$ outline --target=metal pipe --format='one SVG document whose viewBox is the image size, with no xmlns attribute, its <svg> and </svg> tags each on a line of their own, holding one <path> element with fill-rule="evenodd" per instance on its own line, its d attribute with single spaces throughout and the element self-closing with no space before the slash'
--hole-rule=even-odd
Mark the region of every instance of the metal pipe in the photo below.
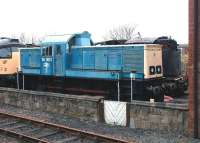
<svg viewBox="0 0 200 143">
<path fill-rule="evenodd" d="M 120 101 L 120 88 L 119 77 L 119 73 L 118 76 L 118 84 L 117 82 L 118 90 L 118 101 Z"/>
<path fill-rule="evenodd" d="M 23 80 L 23 91 L 24 89 L 24 74 L 22 78 Z"/>
<path fill-rule="evenodd" d="M 133 87 L 132 89 L 133 82 L 132 84 L 133 80 L 132 82 L 133 78 L 133 73 L 131 73 L 131 103 L 133 99 L 132 95 L 133 97 Z"/>
<path fill-rule="evenodd" d="M 19 72 L 17 67 L 17 89 L 19 89 Z"/>
<path fill-rule="evenodd" d="M 194 0 L 194 29 L 193 33 L 194 31 L 194 47 L 193 51 L 194 57 L 193 56 L 194 60 L 194 67 L 193 71 L 194 76 L 193 80 L 194 80 L 193 84 L 194 90 L 193 94 L 194 106 L 194 136 L 196 138 L 198 138 L 199 130 L 199 125 L 198 118 L 199 120 L 198 113 L 199 109 L 197 108 L 199 108 L 198 103 L 199 105 L 198 100 L 198 94 L 199 96 L 198 87 L 199 89 L 198 84 L 198 78 L 199 80 L 198 73 L 198 55 L 199 51 L 198 47 L 199 41 L 199 33 L 198 35 L 199 31 L 198 22 L 199 21 L 198 14 L 199 9 L 198 5 L 199 3 L 198 1 L 200 0 Z"/>
</svg>

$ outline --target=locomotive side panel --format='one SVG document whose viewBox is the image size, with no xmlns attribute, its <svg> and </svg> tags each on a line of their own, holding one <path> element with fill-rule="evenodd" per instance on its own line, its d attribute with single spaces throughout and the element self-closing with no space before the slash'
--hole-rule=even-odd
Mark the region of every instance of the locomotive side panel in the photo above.
<svg viewBox="0 0 200 143">
<path fill-rule="evenodd" d="M 24 48 L 20 49 L 20 57 L 21 69 L 24 74 L 41 74 L 41 53 L 40 48 Z"/>
<path fill-rule="evenodd" d="M 74 69 L 82 69 L 83 65 L 83 57 L 82 48 L 72 48 L 71 51 L 71 68 Z"/>
<path fill-rule="evenodd" d="M 95 51 L 93 50 L 90 49 L 92 48 L 87 48 L 83 49 L 83 69 L 88 70 L 94 70 L 95 68 Z"/>
<path fill-rule="evenodd" d="M 143 65 L 144 61 L 144 46 L 142 45 L 138 46 L 133 46 L 123 47 L 123 70 L 124 72 L 128 72 L 131 73 L 129 72 L 141 73 L 143 74 L 144 69 Z"/>
<path fill-rule="evenodd" d="M 180 50 L 176 49 L 177 48 L 164 47 L 163 50 L 163 54 L 162 59 L 163 57 L 162 61 L 163 59 L 163 66 L 164 76 L 167 77 L 178 77 L 181 73 L 181 54 Z"/>
<path fill-rule="evenodd" d="M 111 70 L 118 71 L 122 70 L 122 49 L 120 48 L 112 48 L 112 49 L 108 51 L 108 70 Z"/>
</svg>

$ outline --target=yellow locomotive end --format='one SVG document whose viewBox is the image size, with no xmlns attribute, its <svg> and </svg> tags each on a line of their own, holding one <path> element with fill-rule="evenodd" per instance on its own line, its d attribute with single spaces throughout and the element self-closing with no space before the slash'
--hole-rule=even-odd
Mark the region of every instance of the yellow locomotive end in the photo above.
<svg viewBox="0 0 200 143">
<path fill-rule="evenodd" d="M 153 44 L 149 45 L 145 45 L 144 50 L 144 74 L 145 78 L 150 78 L 161 77 L 163 76 L 163 72 L 162 57 L 162 46 L 157 44 Z"/>
<path fill-rule="evenodd" d="M 6 75 L 8 76 L 16 74 L 19 66 L 20 58 L 19 49 L 20 47 L 24 47 L 25 45 L 20 43 L 18 39 L 8 38 L 3 37 L 1 38 L 0 39 L 0 77 L 2 74 L 2 76 Z"/>
<path fill-rule="evenodd" d="M 0 48 L 0 75 L 12 75 L 17 73 L 17 69 L 19 64 L 19 53 L 18 48 L 13 48 L 8 47 L 4 48 Z"/>
</svg>

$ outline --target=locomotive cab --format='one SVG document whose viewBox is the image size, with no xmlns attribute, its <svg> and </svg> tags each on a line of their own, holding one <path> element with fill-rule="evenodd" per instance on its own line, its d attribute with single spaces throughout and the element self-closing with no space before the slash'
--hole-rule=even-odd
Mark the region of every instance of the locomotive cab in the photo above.
<svg viewBox="0 0 200 143">
<path fill-rule="evenodd" d="M 7 48 L 0 48 L 0 73 L 1 75 L 5 75 L 14 74 L 16 71 L 18 59 L 13 62 L 12 61 L 12 49 L 9 47 L 5 47 Z M 13 55 L 13 59 L 15 57 L 14 53 Z M 14 68 L 16 69 L 13 69 Z"/>
<path fill-rule="evenodd" d="M 25 46 L 24 45 L 19 43 L 18 39 L 2 38 L 0 38 L 0 75 L 11 75 L 16 74 L 19 67 L 18 68 L 19 64 L 19 52 L 18 48 L 21 47 Z"/>
<path fill-rule="evenodd" d="M 43 45 L 41 48 L 42 58 L 41 63 L 42 61 L 42 65 L 41 74 L 46 75 L 51 75 L 55 74 L 57 76 L 62 76 L 64 75 L 65 67 L 65 61 L 66 49 L 66 45 L 61 43 L 57 43 L 59 44 L 51 44 Z"/>
<path fill-rule="evenodd" d="M 44 75 L 48 75 L 65 76 L 65 70 L 69 68 L 70 68 L 70 63 L 71 49 L 75 46 L 89 46 L 93 43 L 92 42 L 90 38 L 90 32 L 89 34 L 86 30 L 85 32 L 76 34 L 62 35 L 53 35 L 47 36 L 45 40 L 43 41 L 41 46 L 42 64 L 41 74 Z"/>
<path fill-rule="evenodd" d="M 17 73 L 20 69 L 19 68 L 20 59 L 19 56 L 19 47 L 23 47 L 24 45 L 20 43 L 18 39 L 6 38 L 2 37 L 4 38 L 0 38 L 0 84 L 1 86 L 16 87 L 16 83 Z"/>
</svg>

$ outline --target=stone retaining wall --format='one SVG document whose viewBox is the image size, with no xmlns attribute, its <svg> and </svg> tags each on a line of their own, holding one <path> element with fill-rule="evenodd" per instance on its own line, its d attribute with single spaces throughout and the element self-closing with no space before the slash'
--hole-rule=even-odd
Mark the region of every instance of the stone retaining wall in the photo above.
<svg viewBox="0 0 200 143">
<path fill-rule="evenodd" d="M 176 132 L 187 133 L 188 129 L 188 106 L 187 104 L 183 104 L 167 103 L 169 104 L 163 103 L 152 103 L 146 102 L 134 101 L 133 103 L 129 104 L 128 104 L 130 112 L 130 124 L 129 124 L 131 128 L 136 128 L 153 129 L 157 129 L 171 132 Z"/>
<path fill-rule="evenodd" d="M 98 97 L 84 96 L 69 95 L 63 94 L 45 92 L 25 91 L 8 88 L 0 88 L 0 102 L 3 103 L 31 110 L 38 110 L 46 112 L 58 113 L 72 117 L 78 118 L 82 120 L 99 121 L 101 120 L 101 113 L 100 109 L 99 104 L 103 98 L 99 96 Z"/>
<path fill-rule="evenodd" d="M 103 97 L 97 96 L 96 97 L 86 96 L 69 95 L 54 93 L 43 92 L 27 91 L 17 90 L 9 88 L 0 88 L 0 102 L 3 103 L 23 108 L 31 110 L 38 110 L 46 112 L 58 113 L 64 115 L 72 117 L 78 118 L 84 121 L 97 121 L 95 122 L 103 121 L 104 117 Z M 127 122 L 128 120 L 127 126 L 131 128 L 154 129 L 162 130 L 171 132 L 172 131 L 177 132 L 187 133 L 188 129 L 188 104 L 177 104 L 153 103 L 138 101 L 134 101 L 127 104 Z"/>
</svg>

